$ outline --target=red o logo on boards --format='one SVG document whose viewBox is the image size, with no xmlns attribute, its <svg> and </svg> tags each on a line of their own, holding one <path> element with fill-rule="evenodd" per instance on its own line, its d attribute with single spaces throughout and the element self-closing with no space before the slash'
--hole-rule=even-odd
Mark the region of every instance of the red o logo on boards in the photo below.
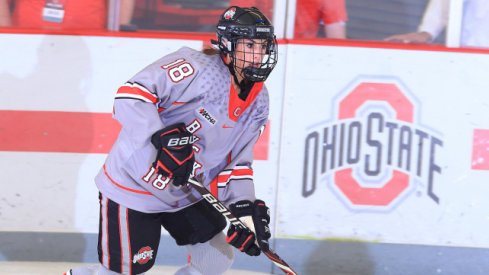
<svg viewBox="0 0 489 275">
<path fill-rule="evenodd" d="M 406 122 L 413 122 L 414 106 L 395 84 L 389 83 L 360 83 L 344 98 L 340 101 L 338 119 L 350 119 L 355 118 L 357 110 L 363 105 L 372 100 L 385 102 L 396 111 L 397 119 Z M 388 205 L 404 191 L 409 185 L 409 176 L 405 173 L 401 171 L 394 171 L 392 177 L 381 187 L 362 187 L 353 177 L 353 168 L 338 169 L 334 174 L 335 184 L 341 191 L 353 204 L 364 205 Z"/>
<path fill-rule="evenodd" d="M 418 116 L 420 105 L 401 83 L 395 79 L 380 81 L 356 80 L 335 97 L 332 116 L 323 123 L 313 126 L 314 130 L 308 133 L 305 142 L 304 175 L 302 192 L 304 197 L 312 196 L 319 182 L 325 182 L 340 200 L 350 208 L 375 207 L 382 208 L 389 207 L 400 201 L 417 188 L 427 188 L 426 194 L 438 204 L 439 199 L 432 190 L 436 174 L 442 174 L 441 166 L 437 164 L 436 152 L 444 143 L 431 129 L 420 125 Z"/>
</svg>

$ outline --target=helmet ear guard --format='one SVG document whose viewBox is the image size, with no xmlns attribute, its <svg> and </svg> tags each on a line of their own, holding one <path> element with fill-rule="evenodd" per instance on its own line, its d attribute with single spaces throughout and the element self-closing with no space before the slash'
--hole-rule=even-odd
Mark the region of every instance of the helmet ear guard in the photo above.
<svg viewBox="0 0 489 275">
<path fill-rule="evenodd" d="M 225 38 L 221 36 L 217 38 L 219 39 L 217 40 L 211 39 L 211 43 L 214 48 L 218 49 L 222 52 L 226 53 L 230 53 L 234 51 L 233 43 Z"/>
<path fill-rule="evenodd" d="M 229 52 L 230 52 L 234 51 L 233 44 L 231 41 L 226 40 L 226 47 Z"/>
<path fill-rule="evenodd" d="M 229 53 L 234 51 L 234 44 L 229 40 L 224 37 L 220 37 L 220 45 L 222 45 L 222 49 L 225 52 Z"/>
</svg>

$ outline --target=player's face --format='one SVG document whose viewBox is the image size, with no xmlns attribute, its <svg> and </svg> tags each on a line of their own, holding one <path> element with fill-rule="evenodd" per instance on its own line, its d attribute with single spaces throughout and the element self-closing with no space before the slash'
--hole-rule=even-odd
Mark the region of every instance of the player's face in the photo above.
<svg viewBox="0 0 489 275">
<path fill-rule="evenodd" d="M 243 77 L 241 72 L 243 68 L 250 67 L 260 68 L 262 64 L 264 56 L 265 56 L 267 47 L 267 40 L 263 39 L 239 39 L 236 44 L 235 55 L 235 66 L 238 71 L 236 72 L 240 81 L 241 81 Z"/>
</svg>

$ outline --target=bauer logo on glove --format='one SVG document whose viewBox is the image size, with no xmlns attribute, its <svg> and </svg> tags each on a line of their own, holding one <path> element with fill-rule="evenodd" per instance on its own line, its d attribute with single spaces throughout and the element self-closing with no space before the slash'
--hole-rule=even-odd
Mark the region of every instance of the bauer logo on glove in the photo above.
<svg viewBox="0 0 489 275">
<path fill-rule="evenodd" d="M 192 135 L 189 136 L 177 137 L 169 139 L 167 146 L 169 147 L 180 146 L 191 145 L 198 139 Z"/>
<path fill-rule="evenodd" d="M 156 160 L 153 162 L 153 166 L 158 174 L 173 179 L 173 184 L 177 186 L 181 186 L 186 184 L 192 172 L 195 159 L 192 144 L 198 139 L 189 132 L 187 130 L 184 123 L 177 123 L 158 131 L 152 136 L 151 141 L 157 150 Z"/>
</svg>

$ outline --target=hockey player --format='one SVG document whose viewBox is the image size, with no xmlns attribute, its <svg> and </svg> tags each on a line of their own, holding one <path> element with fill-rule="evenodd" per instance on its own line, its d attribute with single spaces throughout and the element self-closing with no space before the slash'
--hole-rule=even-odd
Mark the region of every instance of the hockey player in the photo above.
<svg viewBox="0 0 489 275">
<path fill-rule="evenodd" d="M 190 260 L 187 265 L 178 270 L 176 274 L 221 274 L 230 268 L 234 258 L 232 247 L 228 243 L 249 255 L 255 256 L 260 254 L 261 249 L 268 249 L 270 212 L 264 202 L 255 198 L 252 167 L 253 147 L 268 120 L 269 98 L 264 83 L 277 62 L 277 45 L 272 24 L 258 9 L 233 6 L 223 12 L 217 26 L 217 41 L 212 41 L 216 49 L 199 51 L 185 47 L 158 60 L 138 73 L 118 89 L 114 105 L 114 117 L 123 125 L 119 136 L 95 180 L 100 192 L 100 218 L 98 252 L 101 265 L 95 268 L 99 274 L 142 274 L 153 266 L 157 253 L 162 225 L 179 245 L 187 247 Z M 226 225 L 225 219 L 186 182 L 192 176 L 208 188 L 255 232 L 248 231 L 231 225 L 226 235 L 222 232 Z M 80 268 L 69 271 L 73 274 L 90 274 L 87 269 Z"/>
</svg>

